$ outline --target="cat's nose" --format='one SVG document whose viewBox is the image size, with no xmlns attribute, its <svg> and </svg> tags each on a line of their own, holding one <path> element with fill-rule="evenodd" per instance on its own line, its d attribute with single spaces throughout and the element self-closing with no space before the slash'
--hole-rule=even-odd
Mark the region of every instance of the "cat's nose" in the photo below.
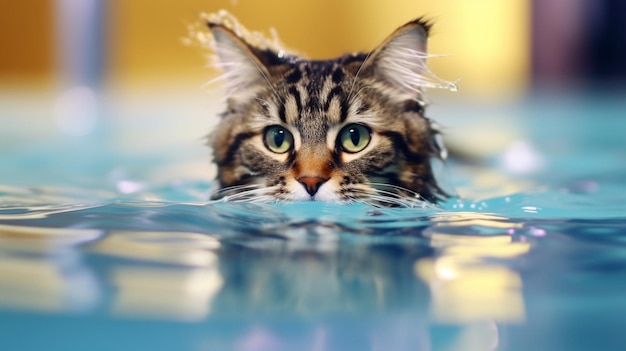
<svg viewBox="0 0 626 351">
<path fill-rule="evenodd" d="M 304 176 L 297 179 L 305 188 L 308 193 L 312 196 L 316 193 L 321 185 L 329 179 L 317 176 Z"/>
</svg>

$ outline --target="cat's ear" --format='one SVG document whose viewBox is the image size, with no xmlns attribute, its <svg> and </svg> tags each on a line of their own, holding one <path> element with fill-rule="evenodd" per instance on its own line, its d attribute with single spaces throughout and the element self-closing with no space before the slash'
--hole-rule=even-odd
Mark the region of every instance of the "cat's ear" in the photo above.
<svg viewBox="0 0 626 351">
<path fill-rule="evenodd" d="M 209 22 L 208 25 L 212 32 L 214 39 L 214 50 L 217 56 L 216 66 L 224 72 L 220 78 L 225 81 L 225 89 L 229 97 L 244 94 L 264 85 L 269 84 L 270 70 L 270 65 L 278 60 L 277 54 L 270 50 L 262 50 L 248 43 L 231 30 L 220 24 L 214 24 Z"/>
<path fill-rule="evenodd" d="M 401 93 L 407 94 L 414 99 L 419 99 L 422 95 L 422 88 L 432 86 L 432 74 L 426 65 L 427 53 L 427 41 L 430 25 L 422 19 L 416 19 L 397 29 L 377 48 L 372 52 L 363 67 L 364 73 L 373 74 L 375 78 Z"/>
</svg>

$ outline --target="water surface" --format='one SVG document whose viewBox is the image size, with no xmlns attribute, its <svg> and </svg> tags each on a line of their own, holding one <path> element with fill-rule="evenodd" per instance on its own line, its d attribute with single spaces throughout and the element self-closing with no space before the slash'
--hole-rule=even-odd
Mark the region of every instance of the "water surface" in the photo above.
<svg viewBox="0 0 626 351">
<path fill-rule="evenodd" d="M 475 111 L 473 128 L 489 128 L 491 118 L 509 118 L 508 132 L 513 138 L 475 164 L 452 162 L 446 172 L 461 196 L 435 207 L 392 209 L 318 203 L 268 204 L 210 202 L 210 168 L 201 133 L 180 132 L 181 125 L 199 122 L 172 117 L 171 109 L 130 119 L 118 110 L 105 111 L 98 127 L 88 136 L 70 137 L 57 131 L 55 121 L 10 110 L 3 115 L 0 186 L 0 341 L 1 349 L 126 350 L 512 350 L 618 350 L 626 341 L 621 327 L 626 321 L 626 153 L 624 104 L 618 100 L 587 97 L 558 101 L 530 100 L 496 109 L 478 106 L 452 105 L 431 112 L 449 120 L 451 138 L 462 129 L 453 123 L 459 111 Z M 37 117 L 45 126 L 28 124 Z"/>
</svg>

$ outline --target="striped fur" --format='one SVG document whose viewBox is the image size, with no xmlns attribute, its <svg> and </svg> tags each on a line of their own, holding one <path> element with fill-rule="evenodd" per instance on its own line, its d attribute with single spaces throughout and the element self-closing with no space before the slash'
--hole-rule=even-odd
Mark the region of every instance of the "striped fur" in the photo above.
<svg viewBox="0 0 626 351">
<path fill-rule="evenodd" d="M 315 61 L 249 42 L 240 25 L 233 26 L 231 17 L 227 24 L 217 19 L 208 23 L 215 39 L 214 46 L 226 85 L 228 108 L 211 137 L 220 188 L 213 197 L 234 201 L 300 201 L 359 202 L 388 206 L 413 206 L 427 201 L 435 202 L 447 196 L 437 183 L 430 165 L 431 160 L 445 155 L 438 131 L 424 115 L 426 104 L 423 88 L 441 87 L 448 88 L 450 84 L 435 77 L 426 66 L 426 43 L 429 25 L 420 19 L 408 23 L 397 30 L 377 48 L 368 54 L 360 53 L 347 55 L 331 60 Z M 365 148 L 357 152 L 349 152 L 339 144 L 341 130 L 355 125 L 365 127 L 371 139 Z M 284 153 L 272 152 L 265 135 L 272 126 L 279 126 L 293 137 L 293 147 Z"/>
</svg>

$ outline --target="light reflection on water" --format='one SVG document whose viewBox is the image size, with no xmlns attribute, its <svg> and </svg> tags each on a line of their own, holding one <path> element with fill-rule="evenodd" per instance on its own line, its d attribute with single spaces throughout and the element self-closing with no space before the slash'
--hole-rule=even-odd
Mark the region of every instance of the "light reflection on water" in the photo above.
<svg viewBox="0 0 626 351">
<path fill-rule="evenodd" d="M 524 338 L 510 331 L 516 326 L 532 326 L 544 312 L 546 300 L 540 297 L 542 289 L 559 289 L 563 282 L 549 278 L 572 272 L 570 254 L 584 256 L 591 266 L 620 263 L 618 246 L 610 256 L 598 256 L 598 235 L 617 243 L 624 225 L 606 219 L 595 221 L 593 212 L 575 224 L 546 217 L 541 208 L 531 213 L 524 209 L 537 203 L 531 194 L 471 201 L 454 200 L 438 209 L 378 209 L 360 205 L 337 205 L 317 203 L 279 204 L 138 202 L 76 203 L 69 205 L 7 206 L 0 209 L 0 311 L 35 314 L 30 324 L 42 314 L 83 316 L 87 329 L 91 318 L 119 321 L 132 321 L 215 325 L 227 323 L 230 329 L 207 336 L 199 330 L 191 333 L 192 349 L 231 348 L 241 350 L 291 350 L 304 342 L 319 345 L 319 349 L 342 349 L 339 334 L 346 335 L 353 349 L 377 349 L 393 344 L 394 349 L 411 350 L 415 344 L 425 345 L 420 349 L 475 350 L 496 349 L 506 335 L 511 350 L 511 338 Z M 540 193 L 544 201 L 557 193 L 561 200 L 579 199 L 579 195 L 558 191 Z M 555 251 L 549 247 L 575 229 L 574 240 Z M 618 309 L 613 296 L 605 292 L 605 310 Z M 578 242 L 594 234 L 595 246 L 588 247 Z M 167 345 L 175 345 L 177 337 L 164 331 Z M 597 275 L 593 269 L 577 273 L 581 277 Z M 570 213 L 583 213 L 575 201 Z M 524 216 L 521 220 L 505 216 L 502 212 Z M 568 291 L 555 294 L 567 301 Z M 478 203 L 483 210 L 467 211 Z M 574 284 L 574 292 L 583 285 Z"/>
<path fill-rule="evenodd" d="M 428 330 L 431 323 L 453 323 L 462 326 L 446 344 L 451 349 L 491 349 L 499 338 L 496 323 L 524 321 L 524 309 L 520 276 L 505 262 L 488 262 L 492 258 L 508 259 L 524 254 L 530 246 L 505 233 L 511 228 L 522 229 L 522 225 L 503 217 L 487 214 L 425 210 L 374 209 L 363 206 L 347 206 L 312 203 L 290 205 L 214 204 L 175 204 L 143 202 L 77 206 L 23 208 L 5 208 L 0 211 L 0 227 L 0 301 L 4 308 L 62 314 L 101 315 L 116 319 L 147 320 L 195 323 L 237 320 L 244 325 L 233 334 L 204 341 L 207 350 L 215 347 L 215 339 L 241 350 L 291 350 L 303 341 L 318 345 L 319 349 L 332 349 L 341 344 L 335 333 L 355 333 L 354 327 L 345 329 L 331 320 L 350 320 L 366 327 L 365 341 L 349 344 L 371 348 L 411 349 L 414 344 L 426 345 L 421 349 L 432 349 L 432 336 Z M 277 318 L 288 320 L 318 320 L 312 326 L 286 334 L 274 322 Z M 472 228 L 477 235 L 456 235 L 451 228 Z M 172 230 L 185 227 L 185 232 Z"/>
<path fill-rule="evenodd" d="M 93 229 L 78 229 L 48 228 L 7 225 L 0 225 L 0 304 L 7 308 L 63 312 L 68 311 L 78 311 L 92 308 L 101 295 L 94 277 L 80 262 L 80 256 L 74 249 L 75 245 L 96 240 L 103 232 Z"/>
<path fill-rule="evenodd" d="M 520 277 L 503 263 L 488 263 L 489 258 L 513 258 L 529 251 L 529 244 L 513 240 L 506 230 L 523 226 L 495 215 L 464 213 L 439 213 L 420 210 L 413 213 L 400 210 L 323 204 L 271 205 L 232 204 L 180 205 L 157 203 L 121 203 L 97 206 L 69 206 L 1 209 L 0 217 L 0 232 L 1 302 L 6 307 L 89 313 L 103 308 L 115 316 L 195 321 L 206 319 L 212 312 L 221 315 L 275 316 L 287 312 L 292 316 L 365 315 L 411 311 L 432 316 L 437 321 L 460 322 L 487 320 L 520 321 L 524 316 Z M 450 234 L 450 227 L 490 229 L 499 232 L 473 236 Z M 184 232 L 172 230 L 182 226 L 189 230 Z M 479 307 L 482 302 L 490 308 Z"/>
</svg>

